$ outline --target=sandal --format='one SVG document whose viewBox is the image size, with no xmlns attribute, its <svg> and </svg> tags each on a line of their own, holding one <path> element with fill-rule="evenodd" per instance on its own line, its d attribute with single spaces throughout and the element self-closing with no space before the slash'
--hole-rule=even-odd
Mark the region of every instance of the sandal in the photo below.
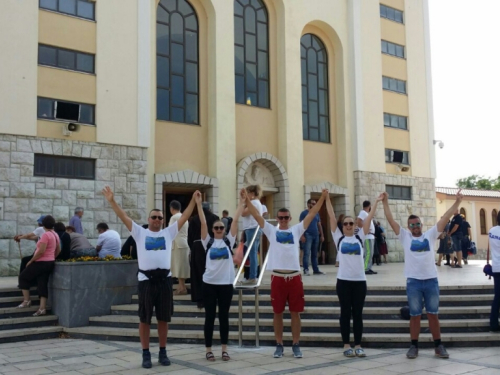
<svg viewBox="0 0 500 375">
<path fill-rule="evenodd" d="M 39 309 L 32 315 L 36 317 L 37 316 L 46 315 L 46 309 Z"/>
<path fill-rule="evenodd" d="M 355 357 L 356 355 L 353 349 L 351 348 L 347 349 L 343 352 L 344 353 L 342 354 L 346 357 Z"/>
<path fill-rule="evenodd" d="M 222 354 L 222 360 L 225 361 L 229 361 L 230 359 L 230 358 L 229 354 L 225 351 L 223 351 Z"/>
<path fill-rule="evenodd" d="M 216 360 L 214 354 L 211 352 L 207 352 L 206 355 L 206 359 L 211 362 L 214 362 Z"/>
<path fill-rule="evenodd" d="M 26 301 L 26 300 L 22 302 L 17 308 L 26 308 L 31 306 L 31 300 Z"/>
</svg>

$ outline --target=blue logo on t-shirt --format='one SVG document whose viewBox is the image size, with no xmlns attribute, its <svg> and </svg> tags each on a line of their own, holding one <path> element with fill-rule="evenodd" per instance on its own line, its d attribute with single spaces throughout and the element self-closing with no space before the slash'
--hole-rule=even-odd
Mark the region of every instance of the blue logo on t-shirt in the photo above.
<svg viewBox="0 0 500 375">
<path fill-rule="evenodd" d="M 155 251 L 160 250 L 166 250 L 166 246 L 165 239 L 164 237 L 151 237 L 147 236 L 145 240 L 145 248 L 147 251 L 151 250 Z"/>
<path fill-rule="evenodd" d="M 220 260 L 229 259 L 227 248 L 228 247 L 223 247 L 225 248 L 210 248 L 210 259 L 213 260 Z"/>
<path fill-rule="evenodd" d="M 294 242 L 293 233 L 289 232 L 276 231 L 276 240 L 278 243 L 285 244 L 294 244 Z"/>
<path fill-rule="evenodd" d="M 361 248 L 359 242 L 353 243 L 343 242 L 341 245 L 341 252 L 342 254 L 351 255 L 361 255 Z"/>
<path fill-rule="evenodd" d="M 430 248 L 428 239 L 424 239 L 424 241 L 414 240 L 413 239 L 410 248 L 410 250 L 413 252 L 423 252 L 430 251 Z"/>
</svg>

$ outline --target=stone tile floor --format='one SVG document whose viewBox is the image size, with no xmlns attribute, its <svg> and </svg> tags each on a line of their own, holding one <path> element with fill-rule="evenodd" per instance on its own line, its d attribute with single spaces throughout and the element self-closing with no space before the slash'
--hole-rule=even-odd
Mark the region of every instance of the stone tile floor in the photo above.
<svg viewBox="0 0 500 375">
<path fill-rule="evenodd" d="M 406 349 L 366 349 L 367 358 L 345 358 L 340 348 L 303 348 L 304 359 L 296 359 L 291 356 L 291 348 L 285 348 L 285 357 L 278 359 L 272 357 L 274 347 L 248 348 L 229 347 L 229 351 L 232 358 L 230 362 L 222 362 L 220 358 L 220 347 L 214 347 L 217 360 L 211 364 L 204 359 L 204 348 L 199 345 L 184 344 L 168 345 L 167 350 L 173 365 L 165 368 L 155 363 L 152 369 L 147 370 L 140 367 L 141 351 L 138 343 L 124 342 L 111 342 L 70 339 L 51 339 L 45 340 L 0 344 L 0 374 L 52 374 L 59 373 L 67 375 L 96 374 L 177 374 L 181 375 L 202 374 L 242 374 L 246 375 L 269 374 L 323 374 L 327 375 L 356 373 L 358 375 L 370 374 L 377 375 L 410 374 L 414 375 L 435 374 L 445 375 L 466 374 L 476 374 L 487 375 L 500 374 L 500 349 L 495 347 L 483 348 L 450 348 L 450 359 L 446 360 L 435 358 L 432 349 L 421 349 L 418 359 L 410 360 L 405 357 Z M 153 357 L 156 357 L 158 350 L 155 344 L 152 348 Z"/>
</svg>

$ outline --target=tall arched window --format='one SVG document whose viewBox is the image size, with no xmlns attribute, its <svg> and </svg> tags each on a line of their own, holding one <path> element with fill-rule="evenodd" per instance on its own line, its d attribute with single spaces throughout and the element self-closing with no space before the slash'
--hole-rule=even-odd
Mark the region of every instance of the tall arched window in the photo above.
<svg viewBox="0 0 500 375">
<path fill-rule="evenodd" d="M 465 220 L 467 219 L 467 217 L 465 209 L 463 208 L 464 207 L 460 208 L 460 214 L 463 215 Z"/>
<path fill-rule="evenodd" d="M 311 34 L 304 34 L 301 39 L 301 61 L 302 83 L 302 109 L 303 131 L 303 139 L 307 140 L 325 142 L 330 142 L 329 115 L 329 99 L 328 76 L 328 58 L 326 48 L 319 38 Z"/>
<path fill-rule="evenodd" d="M 184 0 L 161 0 L 157 8 L 157 119 L 192 124 L 199 124 L 199 94 L 198 75 L 199 69 L 198 46 L 198 21 L 196 13 L 188 1 Z"/>
<path fill-rule="evenodd" d="M 497 221 L 498 213 L 496 209 L 493 209 L 492 212 L 492 226 L 496 226 L 497 225 Z"/>
<path fill-rule="evenodd" d="M 236 103 L 244 104 L 266 108 L 270 108 L 269 99 L 269 52 L 268 29 L 268 15 L 267 10 L 262 0 L 234 0 L 234 29 L 235 51 L 235 95 Z"/>
<path fill-rule="evenodd" d="M 482 209 L 480 211 L 480 226 L 481 234 L 487 234 L 486 223 L 486 218 L 485 211 L 486 210 Z"/>
</svg>

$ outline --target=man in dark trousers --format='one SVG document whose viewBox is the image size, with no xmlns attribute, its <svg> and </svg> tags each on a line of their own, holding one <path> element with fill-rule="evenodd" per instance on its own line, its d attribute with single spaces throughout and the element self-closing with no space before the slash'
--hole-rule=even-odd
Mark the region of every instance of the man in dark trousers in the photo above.
<svg viewBox="0 0 500 375">
<path fill-rule="evenodd" d="M 203 275 L 205 271 L 206 255 L 205 249 L 203 247 L 200 236 L 201 230 L 201 224 L 198 214 L 189 220 L 188 235 L 188 242 L 191 252 L 190 262 L 191 274 L 191 301 L 197 303 L 198 308 L 203 308 L 203 294 L 202 289 L 203 279 Z M 210 236 L 213 237 L 213 233 L 212 229 L 214 222 L 218 221 L 219 217 L 211 212 L 210 205 L 208 202 L 203 202 L 202 205 Z"/>
<path fill-rule="evenodd" d="M 452 267 L 457 268 L 462 268 L 462 245 L 463 233 L 461 228 L 463 219 L 461 218 L 458 208 L 456 210 L 450 224 L 450 230 L 449 235 L 451 236 L 452 242 L 453 250 L 457 259 L 456 263 L 451 265 Z"/>
</svg>

